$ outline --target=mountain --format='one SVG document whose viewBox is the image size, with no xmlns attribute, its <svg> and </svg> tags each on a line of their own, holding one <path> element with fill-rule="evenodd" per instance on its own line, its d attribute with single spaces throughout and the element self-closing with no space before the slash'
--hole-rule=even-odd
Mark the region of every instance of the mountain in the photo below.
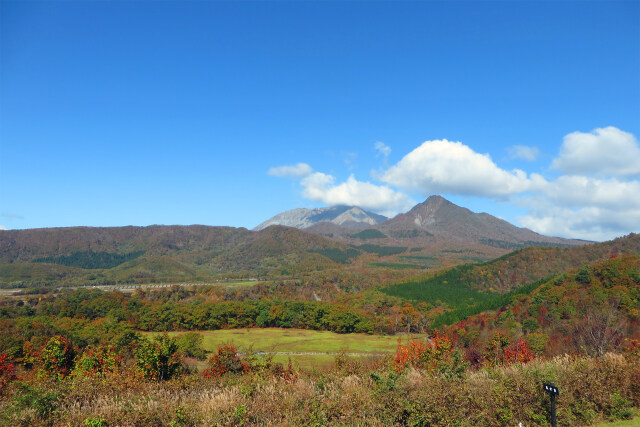
<svg viewBox="0 0 640 427">
<path fill-rule="evenodd" d="M 138 283 L 184 281 L 210 281 L 220 277 L 245 276 L 277 276 L 338 266 L 333 260 L 342 254 L 357 256 L 360 252 L 345 245 L 322 236 L 287 227 L 274 226 L 255 232 L 242 228 L 202 226 L 153 226 L 144 227 L 76 227 L 0 231 L 0 284 L 7 286 L 54 283 L 79 284 Z"/>
<path fill-rule="evenodd" d="M 320 223 L 326 222 L 344 228 L 352 230 L 356 230 L 373 226 L 386 220 L 387 218 L 381 215 L 366 211 L 356 206 L 332 206 L 332 207 L 309 209 L 297 209 L 291 210 L 281 213 L 262 223 L 255 227 L 253 231 L 260 231 L 272 225 L 280 225 L 302 229 L 306 229 Z"/>
<path fill-rule="evenodd" d="M 544 236 L 527 229 L 517 227 L 503 220 L 485 213 L 475 213 L 465 208 L 456 205 L 440 196 L 431 196 L 426 201 L 415 206 L 408 212 L 397 216 L 375 227 L 386 235 L 398 237 L 409 236 L 432 236 L 451 241 L 470 242 L 477 242 L 489 246 L 512 250 L 526 246 L 546 245 L 557 246 L 568 246 L 581 245 L 589 243 L 585 241 Z"/>
</svg>

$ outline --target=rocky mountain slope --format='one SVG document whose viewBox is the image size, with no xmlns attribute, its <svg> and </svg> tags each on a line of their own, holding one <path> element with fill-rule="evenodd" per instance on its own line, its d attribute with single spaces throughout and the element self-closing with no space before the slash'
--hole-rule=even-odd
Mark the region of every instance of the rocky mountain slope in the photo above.
<svg viewBox="0 0 640 427">
<path fill-rule="evenodd" d="M 397 216 L 381 224 L 375 228 L 388 235 L 394 236 L 431 235 L 449 240 L 468 241 L 474 241 L 490 246 L 495 246 L 507 249 L 516 249 L 520 247 L 541 245 L 562 246 L 583 245 L 585 241 L 544 236 L 527 229 L 517 227 L 503 220 L 486 213 L 475 213 L 465 208 L 456 205 L 440 196 L 431 196 L 424 202 L 417 205 L 408 212 Z"/>
<path fill-rule="evenodd" d="M 309 209 L 295 209 L 281 213 L 255 227 L 254 231 L 260 231 L 272 225 L 280 225 L 302 229 L 306 229 L 320 223 L 330 223 L 351 230 L 356 230 L 373 226 L 386 220 L 387 218 L 381 215 L 366 211 L 356 206 L 332 206 L 332 207 Z"/>
</svg>

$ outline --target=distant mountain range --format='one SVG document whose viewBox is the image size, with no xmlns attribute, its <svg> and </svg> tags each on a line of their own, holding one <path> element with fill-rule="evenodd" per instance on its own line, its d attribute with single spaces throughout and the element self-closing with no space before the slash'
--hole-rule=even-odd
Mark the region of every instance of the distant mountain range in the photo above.
<svg viewBox="0 0 640 427">
<path fill-rule="evenodd" d="M 477 214 L 437 196 L 432 196 L 406 213 L 389 219 L 354 206 L 340 206 L 316 209 L 298 209 L 280 214 L 261 224 L 253 231 L 242 228 L 204 226 L 92 227 L 75 227 L 0 231 L 0 287 L 57 283 L 64 284 L 87 284 L 212 281 L 218 278 L 241 277 L 282 277 L 351 265 L 357 268 L 428 269 L 496 258 L 513 250 L 529 246 L 579 246 L 589 242 L 544 236 L 527 229 L 520 228 L 485 213 Z"/>
<path fill-rule="evenodd" d="M 154 226 L 144 227 L 80 227 L 10 230 L 0 231 L 0 285 L 11 286 L 57 283 L 76 284 L 82 283 L 89 284 L 211 281 L 221 277 L 273 276 L 288 275 L 336 266 L 336 263 L 321 253 L 340 253 L 354 250 L 345 244 L 317 235 L 287 227 L 273 226 L 258 232 L 253 232 L 243 228 L 201 226 Z"/>
<path fill-rule="evenodd" d="M 584 245 L 587 241 L 544 236 L 527 229 L 518 227 L 486 213 L 476 213 L 454 204 L 440 196 L 431 196 L 424 202 L 417 205 L 408 212 L 389 219 L 354 206 L 339 206 L 315 209 L 296 209 L 281 213 L 257 226 L 254 230 L 261 230 L 271 225 L 280 225 L 292 227 L 323 235 L 348 239 L 354 235 L 354 230 L 372 229 L 378 231 L 377 237 L 391 244 L 391 240 L 404 240 L 421 241 L 422 245 L 426 241 L 445 240 L 463 242 L 472 242 L 504 249 L 516 249 L 521 247 L 542 245 L 563 246 Z"/>
</svg>

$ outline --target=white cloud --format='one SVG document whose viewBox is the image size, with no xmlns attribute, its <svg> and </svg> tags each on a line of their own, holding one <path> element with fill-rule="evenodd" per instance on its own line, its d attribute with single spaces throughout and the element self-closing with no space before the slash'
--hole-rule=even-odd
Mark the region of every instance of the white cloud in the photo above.
<svg viewBox="0 0 640 427">
<path fill-rule="evenodd" d="M 635 137 L 631 134 L 611 126 L 604 128 L 598 128 L 589 133 L 574 132 L 565 136 L 560 150 L 560 154 L 552 163 L 552 168 L 571 174 L 590 174 L 619 176 L 640 174 L 640 148 Z"/>
<path fill-rule="evenodd" d="M 299 163 L 295 165 L 288 165 L 270 168 L 268 172 L 269 175 L 280 177 L 301 178 L 310 174 L 314 171 L 312 169 L 308 164 L 304 163 Z"/>
<path fill-rule="evenodd" d="M 378 141 L 374 144 L 374 148 L 378 151 L 379 155 L 384 156 L 382 157 L 386 158 L 389 156 L 391 152 L 391 148 L 387 145 L 382 142 Z"/>
<path fill-rule="evenodd" d="M 536 196 L 518 199 L 518 203 L 528 209 L 528 213 L 519 219 L 520 224 L 542 234 L 599 241 L 611 239 L 632 232 L 640 232 L 640 200 L 637 196 L 640 192 L 640 181 L 622 181 L 616 178 L 599 179 L 591 177 L 566 175 L 545 184 Z"/>
<path fill-rule="evenodd" d="M 335 184 L 335 177 L 320 172 L 316 172 L 302 179 L 303 193 L 304 197 L 314 201 L 322 202 L 328 205 L 354 205 L 382 213 L 389 216 L 409 209 L 416 204 L 405 194 L 394 190 L 389 187 L 356 180 L 352 174 L 344 183 Z"/>
<path fill-rule="evenodd" d="M 609 240 L 639 230 L 640 209 L 632 208 L 621 210 L 595 206 L 585 206 L 577 208 L 572 208 L 557 206 L 542 198 L 538 198 L 532 201 L 531 209 L 528 213 L 519 219 L 520 224 L 539 233 L 547 235 L 598 241 Z"/>
<path fill-rule="evenodd" d="M 513 145 L 515 146 L 508 147 L 507 150 L 510 159 L 520 159 L 528 161 L 532 161 L 536 160 L 536 159 L 539 154 L 539 150 L 537 147 L 533 147 L 520 145 Z"/>
<path fill-rule="evenodd" d="M 427 141 L 409 153 L 398 163 L 387 170 L 381 177 L 384 182 L 410 190 L 416 190 L 424 194 L 449 193 L 478 196 L 495 197 L 502 197 L 527 191 L 543 183 L 544 179 L 538 175 L 528 178 L 525 172 L 516 169 L 510 172 L 500 168 L 493 162 L 488 154 L 479 154 L 460 142 L 453 142 L 446 140 L 439 140 Z"/>
<path fill-rule="evenodd" d="M 640 209 L 640 181 L 621 181 L 615 178 L 600 179 L 582 176 L 562 176 L 556 180 L 548 183 L 544 186 L 543 191 L 549 200 L 558 206 L 575 207 L 593 206 L 610 209 Z"/>
<path fill-rule="evenodd" d="M 6 227 L 2 225 L 0 225 L 0 230 L 7 230 L 7 227 Z"/>
</svg>

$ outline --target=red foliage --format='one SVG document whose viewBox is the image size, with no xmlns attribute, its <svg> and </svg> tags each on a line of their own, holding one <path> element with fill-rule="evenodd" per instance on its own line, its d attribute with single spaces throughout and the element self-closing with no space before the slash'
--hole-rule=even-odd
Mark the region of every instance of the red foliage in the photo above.
<svg viewBox="0 0 640 427">
<path fill-rule="evenodd" d="M 209 361 L 209 367 L 203 371 L 203 374 L 206 378 L 217 377 L 221 376 L 229 372 L 232 373 L 243 373 L 247 372 L 251 369 L 250 365 L 239 356 L 237 351 L 232 345 L 223 345 L 218 346 L 217 353 L 212 356 Z"/>
<path fill-rule="evenodd" d="M 72 344 L 66 337 L 58 335 L 51 338 L 39 351 L 39 362 L 44 374 L 53 376 L 60 379 L 69 375 L 74 364 L 75 354 L 76 354 Z"/>
<path fill-rule="evenodd" d="M 525 341 L 521 339 L 521 340 L 511 343 L 508 336 L 497 331 L 487 345 L 485 356 L 488 361 L 495 365 L 506 365 L 516 363 L 526 363 L 534 359 L 535 357 L 534 353 L 529 349 Z"/>
<path fill-rule="evenodd" d="M 516 363 L 525 363 L 529 362 L 535 358 L 534 353 L 528 348 L 527 343 L 523 340 L 521 340 L 515 343 L 514 343 L 507 348 L 504 352 L 503 362 L 507 364 Z"/>
<path fill-rule="evenodd" d="M 102 376 L 106 374 L 115 372 L 122 363 L 122 356 L 117 354 L 115 350 L 112 346 L 101 346 L 96 348 L 90 347 L 86 348 L 77 362 L 74 371 L 77 375 L 86 376 Z"/>
<path fill-rule="evenodd" d="M 0 357 L 0 395 L 4 393 L 5 386 L 16 378 L 15 372 L 15 368 L 13 363 L 8 362 L 8 358 L 7 354 L 2 354 Z"/>
</svg>

